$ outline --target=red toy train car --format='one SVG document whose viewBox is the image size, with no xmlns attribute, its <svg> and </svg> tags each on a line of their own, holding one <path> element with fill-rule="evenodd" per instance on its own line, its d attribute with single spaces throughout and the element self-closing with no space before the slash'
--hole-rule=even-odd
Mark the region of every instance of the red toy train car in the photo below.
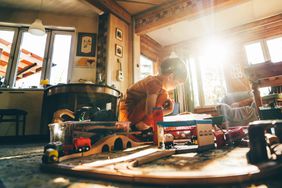
<svg viewBox="0 0 282 188">
<path fill-rule="evenodd" d="M 86 138 L 80 137 L 81 138 L 76 138 L 73 140 L 74 148 L 77 152 L 88 151 L 90 150 L 91 146 L 91 140 L 90 138 Z"/>
<path fill-rule="evenodd" d="M 44 153 L 42 158 L 42 162 L 45 163 L 50 163 L 57 162 L 59 161 L 59 157 L 73 153 L 78 152 L 82 152 L 89 151 L 91 148 L 91 139 L 89 138 L 79 137 L 81 138 L 77 138 L 73 139 L 73 144 L 66 145 L 60 142 L 52 142 L 48 144 L 44 147 Z"/>
</svg>

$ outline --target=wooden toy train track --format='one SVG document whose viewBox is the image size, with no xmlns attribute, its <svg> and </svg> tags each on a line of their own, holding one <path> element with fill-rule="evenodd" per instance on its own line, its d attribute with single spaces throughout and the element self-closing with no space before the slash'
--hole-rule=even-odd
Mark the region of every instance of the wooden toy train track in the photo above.
<svg viewBox="0 0 282 188">
<path fill-rule="evenodd" d="M 279 172 L 282 168 L 282 163 L 278 161 L 270 161 L 254 165 L 247 163 L 246 154 L 249 148 L 228 148 L 217 150 L 212 150 L 201 153 L 189 153 L 181 152 L 184 148 L 168 150 L 161 150 L 151 147 L 134 152 L 123 151 L 112 153 L 105 153 L 78 159 L 67 160 L 61 163 L 51 164 L 41 164 L 42 171 L 60 173 L 97 179 L 135 183 L 166 185 L 201 184 L 214 183 L 212 184 L 233 183 L 238 183 L 246 181 L 255 180 L 259 178 L 270 176 Z"/>
</svg>

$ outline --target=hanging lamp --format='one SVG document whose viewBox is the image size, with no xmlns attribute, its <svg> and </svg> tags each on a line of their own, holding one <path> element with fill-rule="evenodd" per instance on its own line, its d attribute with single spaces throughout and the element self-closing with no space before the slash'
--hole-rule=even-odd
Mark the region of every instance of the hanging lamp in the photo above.
<svg viewBox="0 0 282 188">
<path fill-rule="evenodd" d="M 42 20 L 38 18 L 36 18 L 34 22 L 31 25 L 28 30 L 28 32 L 34 35 L 41 36 L 43 36 L 45 33 L 45 28 L 43 24 L 42 25 Z M 39 12 L 41 11 L 43 0 L 41 0 L 41 4 Z"/>
</svg>

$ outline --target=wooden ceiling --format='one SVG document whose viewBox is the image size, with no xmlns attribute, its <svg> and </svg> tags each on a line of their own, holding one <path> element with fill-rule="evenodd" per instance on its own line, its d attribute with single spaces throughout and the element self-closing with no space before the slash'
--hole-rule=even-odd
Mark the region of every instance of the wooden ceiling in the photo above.
<svg viewBox="0 0 282 188">
<path fill-rule="evenodd" d="M 84 0 L 0 0 L 0 7 L 7 8 L 11 8 L 18 9 L 44 11 L 57 13 L 77 15 L 90 16 L 97 13 L 99 14 L 99 10 L 95 7 Z M 135 15 L 150 9 L 162 5 L 172 0 L 113 0 L 131 15 Z M 101 0 L 89 0 L 95 2 L 95 1 L 99 2 Z"/>
<path fill-rule="evenodd" d="M 282 12 L 282 0 L 212 0 L 214 1 L 206 0 L 0 0 L 0 8 L 9 8 L 53 12 L 59 14 L 65 14 L 89 16 L 95 16 L 105 11 L 111 12 L 118 16 L 126 22 L 130 24 L 134 15 L 136 25 L 135 30 L 138 34 L 146 34 L 154 40 L 163 46 L 167 46 L 197 37 L 201 37 L 244 24 L 267 17 L 278 14 Z M 167 16 L 163 13 L 171 12 L 167 15 L 170 15 L 175 9 L 175 13 L 171 16 Z M 177 6 L 180 6 L 182 11 L 178 11 Z M 190 3 L 192 6 L 184 6 Z M 229 6 L 223 5 L 227 3 Z M 222 7 L 220 9 L 216 7 Z"/>
<path fill-rule="evenodd" d="M 126 10 L 129 14 L 134 15 L 141 13 L 145 11 L 159 6 L 166 3 L 170 2 L 172 0 L 115 0 L 118 4 Z"/>
<path fill-rule="evenodd" d="M 0 0 L 0 8 L 20 9 L 23 10 L 42 11 L 55 13 L 60 14 L 78 15 L 85 16 L 92 16 L 97 14 L 97 10 L 94 6 L 90 5 L 83 0 Z"/>
</svg>

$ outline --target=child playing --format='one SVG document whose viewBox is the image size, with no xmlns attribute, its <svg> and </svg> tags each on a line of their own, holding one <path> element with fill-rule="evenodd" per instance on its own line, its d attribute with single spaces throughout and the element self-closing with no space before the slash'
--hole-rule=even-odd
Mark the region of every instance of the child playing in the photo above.
<svg viewBox="0 0 282 188">
<path fill-rule="evenodd" d="M 153 121 L 152 112 L 154 107 L 162 107 L 164 115 L 170 114 L 173 110 L 174 106 L 174 102 L 169 98 L 168 91 L 175 89 L 177 85 L 182 84 L 186 80 L 187 74 L 187 70 L 185 64 L 178 58 L 170 58 L 163 61 L 160 66 L 160 74 L 155 76 L 149 76 L 131 86 L 127 91 L 124 100 L 121 100 L 119 110 L 119 121 L 130 121 L 132 125 L 134 125 L 136 129 L 141 131 L 149 129 L 153 125 Z"/>
</svg>

